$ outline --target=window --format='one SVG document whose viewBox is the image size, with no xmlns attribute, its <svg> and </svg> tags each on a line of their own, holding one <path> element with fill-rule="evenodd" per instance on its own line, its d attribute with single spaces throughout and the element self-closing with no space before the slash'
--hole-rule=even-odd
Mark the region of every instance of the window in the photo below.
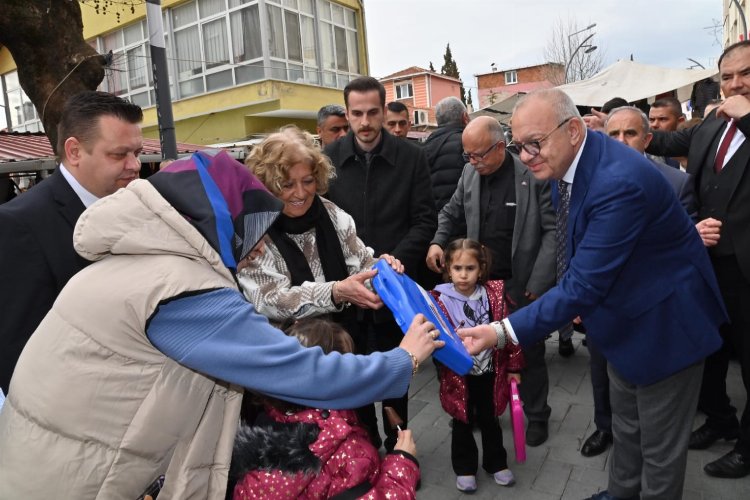
<svg viewBox="0 0 750 500">
<path fill-rule="evenodd" d="M 315 24 L 312 9 L 312 0 L 266 0 L 269 27 L 268 32 L 269 54 L 272 59 L 272 78 L 316 84 L 320 84 L 318 61 L 314 28 Z"/>
<path fill-rule="evenodd" d="M 342 88 L 352 79 L 359 76 L 360 61 L 356 11 L 325 0 L 190 0 L 163 11 L 164 28 L 172 98 L 180 99 L 240 84 L 271 78 Z M 89 42 L 101 53 L 113 51 L 113 62 L 102 85 L 103 89 L 145 107 L 155 104 L 147 25 L 144 19 Z"/>
<path fill-rule="evenodd" d="M 396 99 L 402 99 L 409 98 L 413 97 L 413 87 L 412 83 L 397 83 L 395 88 L 396 92 Z"/>
<path fill-rule="evenodd" d="M 317 0 L 318 25 L 321 47 L 322 85 L 343 88 L 350 80 L 358 76 L 360 71 L 359 50 L 356 12 L 352 10 L 325 0 Z"/>
<path fill-rule="evenodd" d="M 39 132 L 43 131 L 41 120 L 38 115 L 36 109 L 21 87 L 20 84 L 17 71 L 12 71 L 2 76 L 5 92 L 5 107 L 7 104 L 10 117 L 9 130 L 17 132 Z"/>
<path fill-rule="evenodd" d="M 100 38 L 98 51 L 104 53 L 112 51 L 113 56 L 111 65 L 106 71 L 104 80 L 101 85 L 102 89 L 126 99 L 142 107 L 147 107 L 155 104 L 153 93 L 153 79 L 150 58 L 150 48 L 147 40 L 148 32 L 145 19 Z"/>
<path fill-rule="evenodd" d="M 506 71 L 504 74 L 505 79 L 505 83 L 506 85 L 518 83 L 517 77 L 517 73 L 514 69 L 510 71 Z"/>
</svg>

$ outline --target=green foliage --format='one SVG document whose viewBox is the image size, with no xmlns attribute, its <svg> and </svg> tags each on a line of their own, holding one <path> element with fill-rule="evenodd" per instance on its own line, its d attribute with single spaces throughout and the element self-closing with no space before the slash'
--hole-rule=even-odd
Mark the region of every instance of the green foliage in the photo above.
<svg viewBox="0 0 750 500">
<path fill-rule="evenodd" d="M 453 58 L 452 53 L 450 48 L 450 44 L 447 44 L 446 49 L 444 56 L 444 63 L 441 69 L 441 74 L 448 76 L 453 77 L 460 80 L 460 75 L 458 70 L 456 61 Z M 466 105 L 467 103 L 465 90 L 463 84 L 461 84 L 460 91 L 460 98 L 462 102 Z"/>
</svg>

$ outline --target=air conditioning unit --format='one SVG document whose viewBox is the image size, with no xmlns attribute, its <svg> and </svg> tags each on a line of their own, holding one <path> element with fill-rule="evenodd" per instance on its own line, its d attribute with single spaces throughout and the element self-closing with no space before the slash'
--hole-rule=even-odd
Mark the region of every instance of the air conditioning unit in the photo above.
<svg viewBox="0 0 750 500">
<path fill-rule="evenodd" d="M 428 123 L 428 112 L 425 110 L 414 110 L 414 125 L 427 125 Z"/>
</svg>

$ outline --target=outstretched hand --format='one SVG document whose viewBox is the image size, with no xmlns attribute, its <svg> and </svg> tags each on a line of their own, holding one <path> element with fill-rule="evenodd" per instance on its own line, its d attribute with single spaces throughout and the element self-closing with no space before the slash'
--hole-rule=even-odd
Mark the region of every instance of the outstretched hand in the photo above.
<svg viewBox="0 0 750 500">
<path fill-rule="evenodd" d="M 383 303 L 379 296 L 365 286 L 365 281 L 372 279 L 378 272 L 372 269 L 352 275 L 345 279 L 334 284 L 334 288 L 333 295 L 338 303 L 346 301 L 363 308 L 372 309 L 378 309 L 382 307 Z"/>
<path fill-rule="evenodd" d="M 417 314 L 414 318 L 411 324 L 399 346 L 416 357 L 420 364 L 431 355 L 436 348 L 440 348 L 445 345 L 445 341 L 436 340 L 439 334 L 433 323 L 429 322 L 423 314 Z"/>
<path fill-rule="evenodd" d="M 497 336 L 494 328 L 490 325 L 480 325 L 469 328 L 459 328 L 456 332 L 462 340 L 465 347 L 470 355 L 476 355 L 485 350 L 494 347 L 497 343 Z"/>
<path fill-rule="evenodd" d="M 605 131 L 605 124 L 608 114 L 604 113 L 591 108 L 591 113 L 583 116 L 583 119 L 587 127 L 592 130 L 601 131 Z"/>
</svg>

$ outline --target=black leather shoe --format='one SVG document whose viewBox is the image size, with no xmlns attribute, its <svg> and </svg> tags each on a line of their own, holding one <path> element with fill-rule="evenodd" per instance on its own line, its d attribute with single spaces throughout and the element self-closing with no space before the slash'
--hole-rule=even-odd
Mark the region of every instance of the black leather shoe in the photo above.
<svg viewBox="0 0 750 500">
<path fill-rule="evenodd" d="M 547 422 L 535 421 L 530 421 L 526 433 L 526 443 L 528 446 L 535 447 L 544 443 L 548 438 L 548 426 Z"/>
<path fill-rule="evenodd" d="M 617 497 L 610 494 L 605 490 L 589 497 L 584 500 L 639 500 L 639 495 L 628 497 Z"/>
<path fill-rule="evenodd" d="M 721 478 L 741 478 L 750 475 L 750 459 L 733 450 L 713 462 L 708 463 L 703 469 L 708 475 Z"/>
<path fill-rule="evenodd" d="M 607 450 L 613 439 L 611 434 L 597 429 L 593 434 L 586 439 L 580 451 L 583 456 L 587 457 L 591 457 L 599 455 Z"/>
<path fill-rule="evenodd" d="M 574 353 L 574 348 L 573 344 L 572 339 L 563 340 L 561 339 L 559 340 L 558 351 L 559 355 L 566 358 L 571 357 Z"/>
<path fill-rule="evenodd" d="M 720 430 L 710 427 L 706 424 L 703 425 L 691 433 L 688 449 L 701 450 L 709 447 L 719 439 L 732 440 L 737 439 L 739 435 L 739 429 L 725 430 Z"/>
</svg>

